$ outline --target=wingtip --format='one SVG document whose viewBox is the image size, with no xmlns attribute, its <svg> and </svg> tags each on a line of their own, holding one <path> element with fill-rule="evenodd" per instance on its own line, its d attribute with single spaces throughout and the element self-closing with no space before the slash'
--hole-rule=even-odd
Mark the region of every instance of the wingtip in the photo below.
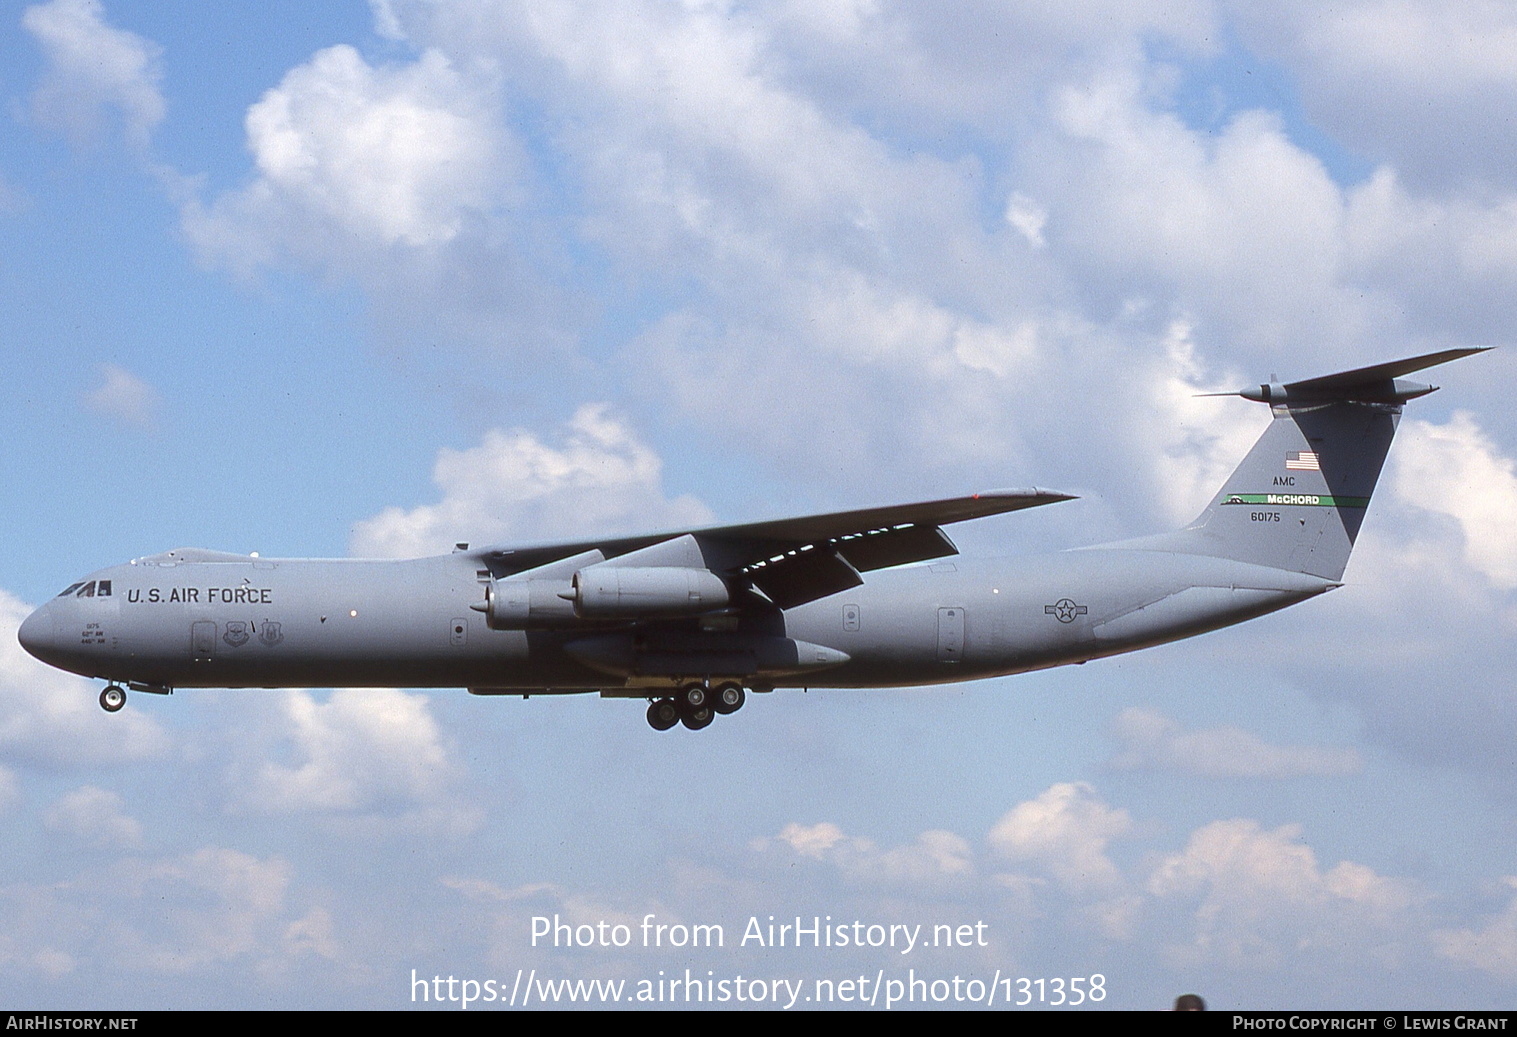
<svg viewBox="0 0 1517 1037">
<path fill-rule="evenodd" d="M 1046 503 L 1060 502 L 1068 500 L 1078 499 L 1077 495 L 1070 494 L 1055 490 L 1035 486 L 1031 487 L 1003 488 L 986 491 L 972 495 L 976 498 L 996 498 L 1037 499 Z"/>
<path fill-rule="evenodd" d="M 1078 495 L 1068 493 L 1061 491 L 1040 488 L 1035 491 L 1041 497 L 1046 498 L 1051 502 L 1061 502 L 1079 499 Z"/>
</svg>

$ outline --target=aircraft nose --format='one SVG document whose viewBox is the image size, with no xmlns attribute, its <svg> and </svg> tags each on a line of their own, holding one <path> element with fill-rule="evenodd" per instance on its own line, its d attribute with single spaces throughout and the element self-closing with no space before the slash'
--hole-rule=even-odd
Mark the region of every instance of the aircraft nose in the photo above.
<svg viewBox="0 0 1517 1037">
<path fill-rule="evenodd" d="M 57 639 L 55 617 L 50 603 L 40 607 L 24 620 L 17 633 L 18 640 L 23 648 L 31 655 L 45 662 L 50 662 L 49 657 L 56 654 L 60 646 Z"/>
</svg>

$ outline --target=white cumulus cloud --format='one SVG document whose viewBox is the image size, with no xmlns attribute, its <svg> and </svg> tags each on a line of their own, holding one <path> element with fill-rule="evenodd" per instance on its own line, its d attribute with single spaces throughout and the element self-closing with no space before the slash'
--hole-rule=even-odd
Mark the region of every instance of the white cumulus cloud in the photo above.
<svg viewBox="0 0 1517 1037">
<path fill-rule="evenodd" d="M 488 543 L 509 539 L 559 539 L 604 534 L 614 530 L 636 532 L 708 523 L 712 513 L 693 497 L 666 498 L 662 489 L 662 463 L 658 455 L 604 405 L 583 405 L 573 416 L 555 445 L 525 430 L 488 432 L 479 446 L 462 451 L 440 450 L 433 477 L 443 494 L 442 502 L 409 510 L 392 508 L 356 524 L 352 540 L 353 553 L 366 556 L 407 557 L 441 553 L 455 542 Z"/>
<path fill-rule="evenodd" d="M 1337 776 L 1358 773 L 1364 765 L 1361 756 L 1352 749 L 1271 745 L 1250 732 L 1232 726 L 1188 731 L 1173 719 L 1153 710 L 1132 706 L 1118 715 L 1113 728 L 1123 747 L 1111 763 L 1121 769 L 1150 768 L 1214 778 L 1255 778 L 1280 779 L 1307 776 Z"/>
<path fill-rule="evenodd" d="M 319 52 L 306 64 L 294 69 L 247 112 L 247 134 L 258 175 L 251 185 L 216 199 L 208 208 L 192 204 L 185 212 L 186 230 L 203 252 L 240 269 L 271 260 L 287 251 L 324 266 L 346 269 L 354 245 L 381 250 L 394 245 L 421 248 L 443 244 L 456 237 L 469 214 L 489 208 L 498 159 L 497 134 L 481 100 L 438 51 L 428 51 L 409 65 L 373 67 L 351 46 L 340 45 Z"/>
<path fill-rule="evenodd" d="M 1511 185 L 1517 149 L 1508 128 L 1517 110 L 1517 9 L 1501 0 L 1352 0 L 1327 6 L 1305 0 L 1285 0 L 1272 4 L 1228 3 L 1242 41 L 1281 61 L 1290 69 L 1311 118 L 1358 151 L 1410 171 L 1418 180 L 1446 183 L 1474 176 Z"/>
<path fill-rule="evenodd" d="M 157 390 L 144 380 L 116 364 L 107 363 L 99 366 L 102 383 L 85 395 L 85 402 L 93 410 L 125 426 L 149 429 L 153 424 L 162 398 Z"/>
<path fill-rule="evenodd" d="M 42 47 L 49 65 L 31 100 L 32 115 L 40 122 L 63 131 L 78 142 L 89 142 L 102 131 L 106 109 L 119 110 L 129 141 L 140 147 L 146 144 L 150 131 L 164 118 L 166 107 L 159 85 L 162 75 L 157 45 L 133 33 L 107 25 L 100 0 L 55 0 L 25 9 L 21 22 Z"/>
<path fill-rule="evenodd" d="M 259 858 L 240 851 L 219 847 L 206 847 L 178 857 L 151 861 L 127 861 L 118 867 L 119 891 L 115 897 L 117 917 L 126 922 L 112 927 L 111 942 L 118 945 L 123 958 L 149 970 L 167 973 L 191 972 L 245 956 L 267 957 L 282 954 L 281 919 L 294 868 L 280 857 Z"/>
<path fill-rule="evenodd" d="M 306 691 L 294 690 L 283 692 L 283 736 L 293 745 L 292 763 L 267 760 L 255 768 L 244 792 L 248 804 L 268 812 L 315 812 L 360 821 L 396 818 L 452 827 L 472 825 L 470 811 L 456 803 L 452 785 L 459 767 L 449 754 L 425 696 L 392 689 L 342 689 L 322 703 Z"/>
<path fill-rule="evenodd" d="M 1408 883 L 1379 875 L 1364 865 L 1346 860 L 1326 870 L 1319 866 L 1315 852 L 1301 840 L 1302 827 L 1288 824 L 1269 832 L 1252 819 L 1215 820 L 1193 832 L 1183 851 L 1164 858 L 1149 877 L 1148 890 L 1158 898 L 1183 898 L 1196 901 L 1192 942 L 1179 952 L 1182 958 L 1221 959 L 1235 965 L 1264 966 L 1278 963 L 1284 955 L 1309 948 L 1329 948 L 1365 937 L 1366 933 L 1393 926 L 1420 897 Z"/>
<path fill-rule="evenodd" d="M 302 947 L 287 947 L 284 935 L 291 925 L 286 914 L 286 899 L 295 869 L 280 856 L 261 857 L 225 847 L 211 846 L 164 858 L 123 857 L 94 869 L 42 885 L 12 884 L 0 902 L 0 962 L 53 977 L 109 960 L 118 974 L 218 975 L 217 970 L 234 962 L 239 972 L 283 962 L 287 954 L 302 953 Z"/>
<path fill-rule="evenodd" d="M 124 813 L 122 797 L 118 793 L 92 786 L 83 786 L 64 795 L 49 808 L 44 817 L 44 823 L 48 830 L 68 837 L 84 845 L 99 848 L 135 848 L 142 843 L 142 827 L 136 819 Z"/>
<path fill-rule="evenodd" d="M 809 826 L 793 822 L 786 825 L 775 838 L 755 840 L 752 848 L 762 852 L 778 844 L 786 845 L 796 856 L 831 864 L 850 880 L 867 883 L 931 883 L 970 877 L 975 873 L 972 850 L 968 842 L 952 832 L 937 829 L 924 832 L 910 843 L 883 850 L 869 838 L 847 835 L 835 823 L 823 822 Z"/>
<path fill-rule="evenodd" d="M 1047 872 L 1070 891 L 1101 891 L 1122 887 L 1124 879 L 1106 852 L 1111 841 L 1128 834 L 1134 825 L 1128 812 L 1102 803 L 1089 783 L 1056 783 L 1037 797 L 1017 805 L 997 822 L 989 834 L 990 846 L 1008 861 L 1034 865 Z"/>
<path fill-rule="evenodd" d="M 1343 285 L 1345 196 L 1316 156 L 1292 143 L 1278 115 L 1264 110 L 1240 111 L 1216 134 L 1194 130 L 1175 113 L 1153 104 L 1147 69 L 1116 66 L 1056 92 L 1049 131 L 1031 140 L 1025 164 L 1032 191 L 1049 212 L 1047 236 L 1051 256 L 1107 293 L 1117 285 L 1184 309 L 1211 334 L 1243 351 L 1278 350 L 1282 342 L 1336 340 L 1358 333 L 1375 312 L 1360 287 Z"/>
<path fill-rule="evenodd" d="M 1512 536 L 1512 516 L 1517 513 L 1517 464 L 1486 435 L 1472 414 L 1458 410 L 1447 424 L 1439 425 L 1420 420 L 1405 422 L 1394 456 L 1391 481 L 1396 494 L 1408 503 L 1449 516 L 1456 522 L 1463 537 L 1462 553 L 1466 562 L 1504 591 L 1517 587 L 1517 537 Z"/>
<path fill-rule="evenodd" d="M 1517 981 L 1517 896 L 1515 894 L 1504 910 L 1488 920 L 1484 927 L 1440 930 L 1433 934 L 1435 949 L 1440 956 L 1465 966 L 1486 972 L 1504 981 Z M 1507 886 L 1517 891 L 1517 877 L 1507 877 L 1502 881 Z"/>
</svg>

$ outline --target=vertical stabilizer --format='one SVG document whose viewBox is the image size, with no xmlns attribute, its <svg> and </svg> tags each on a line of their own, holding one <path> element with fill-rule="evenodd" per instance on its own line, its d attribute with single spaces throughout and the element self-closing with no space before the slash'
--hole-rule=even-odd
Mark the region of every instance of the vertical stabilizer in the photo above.
<svg viewBox="0 0 1517 1037">
<path fill-rule="evenodd" d="M 1271 405 L 1275 418 L 1206 510 L 1185 531 L 1153 540 L 1152 547 L 1222 557 L 1337 580 L 1342 576 L 1387 455 L 1405 402 L 1432 392 L 1437 387 L 1405 381 L 1400 376 L 1484 350 L 1473 348 L 1448 351 L 1299 382 L 1263 385 L 1232 394 Z"/>
<path fill-rule="evenodd" d="M 1300 409 L 1278 405 L 1272 422 L 1208 508 L 1187 531 L 1200 543 L 1191 550 L 1335 580 L 1342 576 L 1399 421 L 1400 405 L 1344 403 Z"/>
</svg>

